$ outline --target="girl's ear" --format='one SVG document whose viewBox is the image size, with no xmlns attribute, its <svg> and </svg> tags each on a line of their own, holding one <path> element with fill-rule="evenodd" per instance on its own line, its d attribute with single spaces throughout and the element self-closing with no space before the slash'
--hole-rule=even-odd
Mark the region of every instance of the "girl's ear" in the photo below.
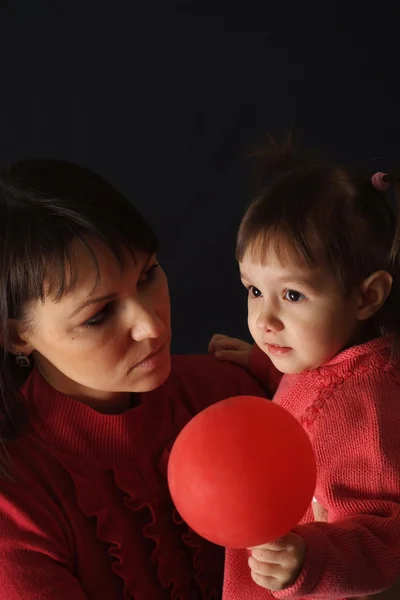
<svg viewBox="0 0 400 600">
<path fill-rule="evenodd" d="M 362 282 L 359 289 L 359 305 L 357 309 L 357 319 L 361 321 L 366 320 L 373 316 L 382 306 L 388 297 L 392 287 L 393 278 L 387 271 L 376 271 Z"/>
</svg>

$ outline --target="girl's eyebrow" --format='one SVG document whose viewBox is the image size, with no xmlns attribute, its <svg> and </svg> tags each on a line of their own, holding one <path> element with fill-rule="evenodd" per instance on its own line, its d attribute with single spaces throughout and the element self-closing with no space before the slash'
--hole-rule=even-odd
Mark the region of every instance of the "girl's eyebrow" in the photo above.
<svg viewBox="0 0 400 600">
<path fill-rule="evenodd" d="M 310 277 L 298 275 L 294 275 L 292 276 L 288 276 L 286 275 L 279 278 L 279 281 L 282 285 L 291 284 L 308 287 L 309 288 L 317 291 L 321 289 L 321 283 L 314 277 Z M 244 271 L 240 271 L 240 278 L 243 279 L 248 280 L 250 279 Z"/>
<path fill-rule="evenodd" d="M 287 284 L 291 283 L 296 284 L 314 289 L 320 289 L 320 282 L 314 277 L 310 277 L 298 276 L 295 275 L 291 276 L 286 276 L 279 279 L 282 284 Z"/>
</svg>

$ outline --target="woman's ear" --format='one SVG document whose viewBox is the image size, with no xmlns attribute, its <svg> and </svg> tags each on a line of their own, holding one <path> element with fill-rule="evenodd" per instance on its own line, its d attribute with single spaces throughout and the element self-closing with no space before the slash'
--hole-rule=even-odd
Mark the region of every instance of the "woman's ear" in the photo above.
<svg viewBox="0 0 400 600">
<path fill-rule="evenodd" d="M 366 320 L 374 315 L 382 306 L 388 297 L 392 287 L 393 278 L 387 271 L 376 271 L 362 282 L 359 289 L 359 304 L 357 308 L 357 319 L 361 321 Z"/>
<path fill-rule="evenodd" d="M 21 354 L 28 356 L 33 352 L 33 348 L 30 344 L 27 339 L 26 331 L 23 331 L 21 327 L 21 321 L 14 319 L 8 319 L 7 332 L 5 339 L 1 335 L 2 339 L 0 341 L 4 348 L 6 342 L 6 350 L 11 353 L 16 355 Z"/>
</svg>

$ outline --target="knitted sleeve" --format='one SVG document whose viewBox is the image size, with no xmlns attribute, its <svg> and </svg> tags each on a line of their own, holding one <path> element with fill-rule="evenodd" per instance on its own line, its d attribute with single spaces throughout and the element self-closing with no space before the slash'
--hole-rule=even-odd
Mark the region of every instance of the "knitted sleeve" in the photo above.
<svg viewBox="0 0 400 600">
<path fill-rule="evenodd" d="M 54 502 L 51 502 L 44 489 L 35 484 L 33 478 L 18 465 L 18 481 L 2 480 L 0 486 L 0 597 L 4 600 L 24 600 L 31 598 L 37 600 L 87 600 L 87 596 L 74 575 L 67 529 L 64 524 L 65 518 Z"/>
<path fill-rule="evenodd" d="M 290 588 L 274 594 L 278 598 L 341 598 L 372 594 L 387 589 L 399 579 L 400 570 L 400 391 L 393 372 L 389 370 L 376 373 L 364 373 L 339 382 L 333 393 L 328 392 L 304 415 L 304 424 L 314 439 L 314 446 L 319 466 L 319 481 L 316 493 L 317 499 L 327 511 L 327 522 L 300 525 L 293 530 L 305 540 L 307 552 L 305 564 L 295 584 Z"/>
</svg>

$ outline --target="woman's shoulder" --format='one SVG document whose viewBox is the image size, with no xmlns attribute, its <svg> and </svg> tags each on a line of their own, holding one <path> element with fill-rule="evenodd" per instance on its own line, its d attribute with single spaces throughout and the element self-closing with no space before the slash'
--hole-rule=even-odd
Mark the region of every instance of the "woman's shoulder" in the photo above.
<svg viewBox="0 0 400 600">
<path fill-rule="evenodd" d="M 68 574 L 73 572 L 74 564 L 73 547 L 74 539 L 70 521 L 71 513 L 66 506 L 71 500 L 71 492 L 68 488 L 68 477 L 56 460 L 29 436 L 21 435 L 16 441 L 9 445 L 7 452 L 9 459 L 6 464 L 7 474 L 0 477 L 0 562 L 2 566 L 0 575 L 1 597 L 19 598 L 34 596 L 38 598 L 57 597 L 68 597 Z M 79 587 L 75 578 L 72 587 Z M 77 588 L 76 598 L 81 597 Z M 64 577 L 63 588 L 59 587 Z"/>
<path fill-rule="evenodd" d="M 30 435 L 23 434 L 16 440 L 6 446 L 6 459 L 3 463 L 2 473 L 0 477 L 0 527 L 1 531 L 0 544 L 6 543 L 9 538 L 19 538 L 31 535 L 40 536 L 40 530 L 47 533 L 51 531 L 54 539 L 58 539 L 61 548 L 65 546 L 68 528 L 68 524 L 62 506 L 65 499 L 65 489 L 68 485 L 65 473 L 56 459 L 36 442 Z"/>
<path fill-rule="evenodd" d="M 165 385 L 171 390 L 175 390 L 192 400 L 196 412 L 220 400 L 237 395 L 250 395 L 265 396 L 265 392 L 259 384 L 244 368 L 225 361 L 219 361 L 211 355 L 177 355 L 172 357 L 172 365 L 171 374 Z"/>
<path fill-rule="evenodd" d="M 171 372 L 172 380 L 181 382 L 193 388 L 198 386 L 217 389 L 222 386 L 225 390 L 228 387 L 236 388 L 257 385 L 252 377 L 245 368 L 226 361 L 220 361 L 210 354 L 201 354 L 197 355 L 176 355 L 172 357 L 172 367 Z"/>
<path fill-rule="evenodd" d="M 19 490 L 22 490 L 24 499 L 28 497 L 27 491 L 34 493 L 40 489 L 54 499 L 54 490 L 57 485 L 62 487 L 62 483 L 65 478 L 65 472 L 56 457 L 29 432 L 22 432 L 17 439 L 5 446 L 5 457 L 3 471 L 0 475 L 0 502 L 6 491 L 17 495 Z"/>
</svg>

